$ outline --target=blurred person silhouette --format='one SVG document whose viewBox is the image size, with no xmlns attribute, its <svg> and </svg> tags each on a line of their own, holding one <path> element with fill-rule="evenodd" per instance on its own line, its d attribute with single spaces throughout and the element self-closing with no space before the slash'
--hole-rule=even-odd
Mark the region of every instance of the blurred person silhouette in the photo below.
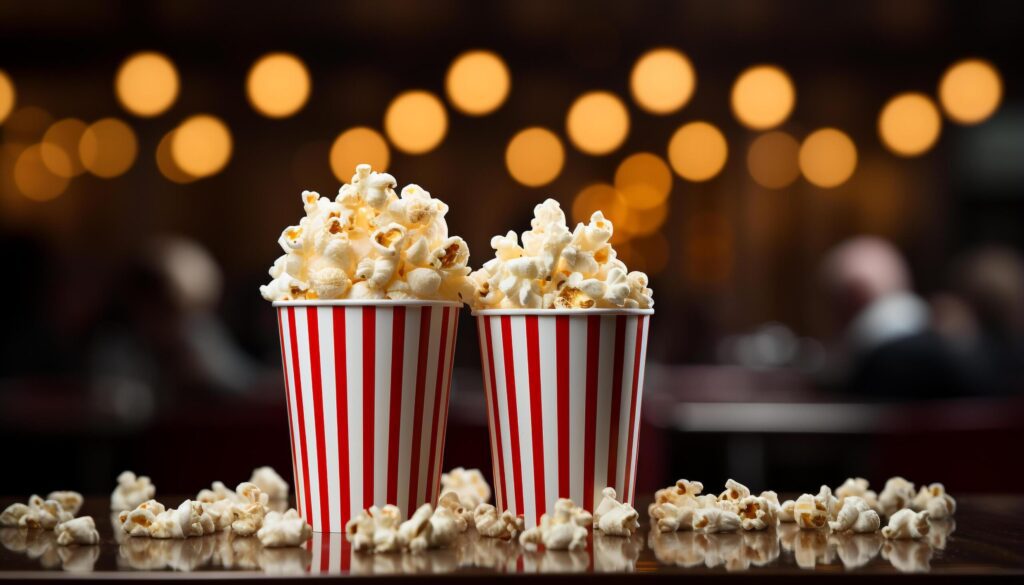
<svg viewBox="0 0 1024 585">
<path fill-rule="evenodd" d="M 912 292 L 909 272 L 902 256 L 889 242 L 876 237 L 860 236 L 842 243 L 827 254 L 821 269 L 830 309 L 842 331 L 830 368 L 834 383 L 844 390 L 861 398 L 879 400 L 938 398 L 961 396 L 971 392 L 972 380 L 969 370 L 932 328 L 929 308 L 925 301 Z"/>
</svg>

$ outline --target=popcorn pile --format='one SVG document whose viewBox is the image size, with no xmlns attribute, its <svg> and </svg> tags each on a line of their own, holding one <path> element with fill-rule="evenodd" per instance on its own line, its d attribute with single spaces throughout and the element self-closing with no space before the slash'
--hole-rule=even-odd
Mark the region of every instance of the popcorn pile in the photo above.
<svg viewBox="0 0 1024 585">
<path fill-rule="evenodd" d="M 449 237 L 445 216 L 449 207 L 413 183 L 402 189 L 400 198 L 394 190 L 398 182 L 390 174 L 374 172 L 368 164 L 357 165 L 350 183 L 342 186 L 333 201 L 314 192 L 304 190 L 302 197 L 306 214 L 297 225 L 286 228 L 278 241 L 284 252 L 269 271 L 273 281 L 259 289 L 265 300 L 331 299 L 456 300 L 469 297 L 471 288 L 467 279 L 469 250 L 462 237 Z"/>
<path fill-rule="evenodd" d="M 630 504 L 617 501 L 615 489 L 607 486 L 602 492 L 603 497 L 593 514 L 579 507 L 571 499 L 560 499 L 556 501 L 553 513 L 542 515 L 538 526 L 524 531 L 520 537 L 520 543 L 529 549 L 541 544 L 548 550 L 578 550 L 585 547 L 589 526 L 609 536 L 630 537 L 639 527 L 639 514 Z"/>
<path fill-rule="evenodd" d="M 549 199 L 535 207 L 530 231 L 523 232 L 520 244 L 514 231 L 492 238 L 491 246 L 496 252 L 495 257 L 468 276 L 474 288 L 473 303 L 474 309 L 515 308 L 547 308 L 570 309 L 609 308 L 649 308 L 653 306 L 652 290 L 648 288 L 648 277 L 642 272 L 630 272 L 618 257 L 610 242 L 614 225 L 599 211 L 594 213 L 587 224 L 581 223 L 570 233 L 564 214 L 557 201 Z"/>
<path fill-rule="evenodd" d="M 30 529 L 52 530 L 56 535 L 57 543 L 62 546 L 75 544 L 90 545 L 99 543 L 99 536 L 93 520 L 90 516 L 75 518 L 83 503 L 83 495 L 73 491 L 57 491 L 49 493 L 45 499 L 37 495 L 31 495 L 27 504 L 13 503 L 0 513 L 0 527 L 16 527 Z"/>
<path fill-rule="evenodd" d="M 881 494 L 870 491 L 867 479 L 850 478 L 834 492 L 824 484 L 817 494 L 803 494 L 795 500 L 788 500 L 780 504 L 776 492 L 766 491 L 755 497 L 747 487 L 731 479 L 726 482 L 726 490 L 719 495 L 702 494 L 703 484 L 682 479 L 674 485 L 657 491 L 647 512 L 660 532 L 692 530 L 707 533 L 764 530 L 778 526 L 780 522 L 790 522 L 805 530 L 825 529 L 837 533 L 875 533 L 880 529 L 882 516 L 888 517 L 888 524 L 880 530 L 886 539 L 917 539 L 929 534 L 929 519 L 938 520 L 951 516 L 957 507 L 955 501 L 938 482 L 924 487 L 915 493 L 914 485 L 900 476 L 888 480 Z"/>
</svg>

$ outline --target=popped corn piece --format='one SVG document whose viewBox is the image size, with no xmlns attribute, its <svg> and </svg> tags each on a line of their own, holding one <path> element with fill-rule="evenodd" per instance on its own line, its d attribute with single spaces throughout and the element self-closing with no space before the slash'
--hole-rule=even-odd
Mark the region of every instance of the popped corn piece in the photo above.
<svg viewBox="0 0 1024 585">
<path fill-rule="evenodd" d="M 706 533 L 731 532 L 737 531 L 741 525 L 741 518 L 734 512 L 713 507 L 702 507 L 694 510 L 692 517 L 692 530 Z"/>
<path fill-rule="evenodd" d="M 693 513 L 697 508 L 696 504 L 683 503 L 675 504 L 667 501 L 661 503 L 653 504 L 649 509 L 649 515 L 651 519 L 656 521 L 656 526 L 660 532 L 671 532 L 691 530 L 692 526 Z"/>
<path fill-rule="evenodd" d="M 136 476 L 132 471 L 124 471 L 117 478 L 118 485 L 112 493 L 111 498 L 111 509 L 115 511 L 132 510 L 144 502 L 154 497 L 156 489 L 147 476 Z"/>
<path fill-rule="evenodd" d="M 783 523 L 789 523 L 796 522 L 795 513 L 795 506 L 796 502 L 793 500 L 786 500 L 780 505 L 779 512 L 779 520 Z"/>
<path fill-rule="evenodd" d="M 873 533 L 879 529 L 880 519 L 876 511 L 875 512 L 861 496 L 850 496 L 844 497 L 843 504 L 834 521 L 829 522 L 830 529 L 835 532 Z"/>
<path fill-rule="evenodd" d="M 737 503 L 738 509 L 737 513 L 741 519 L 741 527 L 747 531 L 757 531 L 775 527 L 779 524 L 777 497 L 773 492 L 766 492 L 770 497 L 749 495 L 740 499 Z"/>
<path fill-rule="evenodd" d="M 495 507 L 487 503 L 480 503 L 474 511 L 474 521 L 477 532 L 482 536 L 504 540 L 511 540 L 517 537 L 524 529 L 524 520 L 522 516 L 517 516 L 507 510 L 500 515 Z"/>
<path fill-rule="evenodd" d="M 933 483 L 928 486 L 922 486 L 913 500 L 911 504 L 911 508 L 917 511 L 925 510 L 929 512 L 929 517 L 934 520 L 939 520 L 944 519 L 955 514 L 956 508 L 956 502 L 954 498 L 947 493 L 943 484 L 939 483 Z"/>
<path fill-rule="evenodd" d="M 55 491 L 51 492 L 46 496 L 46 500 L 54 500 L 60 503 L 63 509 L 73 515 L 77 514 L 81 507 L 84 501 L 82 494 L 74 491 L 68 491 Z"/>
<path fill-rule="evenodd" d="M 835 495 L 839 500 L 839 505 L 841 506 L 845 498 L 851 496 L 856 496 L 861 498 L 873 509 L 877 511 L 879 507 L 877 493 L 869 489 L 869 481 L 863 478 L 858 477 L 856 478 L 847 478 L 844 483 L 834 490 Z"/>
<path fill-rule="evenodd" d="M 456 526 L 459 532 L 464 532 L 473 520 L 473 511 L 467 507 L 464 506 L 458 493 L 453 491 L 449 491 L 443 493 L 439 499 L 438 504 L 438 508 L 445 508 L 452 512 L 454 519 L 455 517 Z"/>
<path fill-rule="evenodd" d="M 398 532 L 399 542 L 413 552 L 420 552 L 424 550 L 445 547 L 452 543 L 459 534 L 456 517 L 449 508 L 439 508 L 435 511 L 430 504 L 423 504 L 413 515 L 410 519 L 400 525 Z"/>
<path fill-rule="evenodd" d="M 264 518 L 263 525 L 257 532 L 257 536 L 262 544 L 266 547 L 279 547 L 300 546 L 312 537 L 312 527 L 303 520 L 294 508 L 282 513 L 271 511 Z"/>
<path fill-rule="evenodd" d="M 826 526 L 830 518 L 826 502 L 819 498 L 811 494 L 803 494 L 796 501 L 793 510 L 793 516 L 799 528 L 807 530 L 815 530 Z"/>
<path fill-rule="evenodd" d="M 97 544 L 99 541 L 99 535 L 96 529 L 94 519 L 90 516 L 84 516 L 66 521 L 59 524 L 54 529 L 57 536 L 56 541 L 59 546 L 67 546 L 72 544 L 87 545 Z"/>
<path fill-rule="evenodd" d="M 124 532 L 132 536 L 149 536 L 151 528 L 157 520 L 157 516 L 163 513 L 166 509 L 164 505 L 154 500 L 150 499 L 140 504 L 133 510 L 124 510 L 120 512 L 118 517 Z"/>
<path fill-rule="evenodd" d="M 899 476 L 888 479 L 882 491 L 878 496 L 878 501 L 881 512 L 888 516 L 890 516 L 902 509 L 909 507 L 912 503 L 916 494 L 914 484 Z"/>
<path fill-rule="evenodd" d="M 397 506 L 387 505 L 382 508 L 374 506 L 361 512 L 347 523 L 345 529 L 346 539 L 352 544 L 353 550 L 361 552 L 392 552 L 401 550 L 402 545 L 398 534 L 401 523 L 401 514 Z"/>
<path fill-rule="evenodd" d="M 474 510 L 482 503 L 489 502 L 492 490 L 479 469 L 465 469 L 458 466 L 447 473 L 443 473 L 441 477 L 441 492 L 453 491 L 457 493 L 462 503 L 467 509 Z"/>
<path fill-rule="evenodd" d="M 538 545 L 542 545 L 549 550 L 578 550 L 586 547 L 587 527 L 593 523 L 593 516 L 570 500 L 562 498 L 556 501 L 553 512 L 543 514 L 538 525 L 523 532 L 520 536 L 520 544 L 530 549 L 534 548 Z"/>
<path fill-rule="evenodd" d="M 280 500 L 287 499 L 289 492 L 289 485 L 271 466 L 262 466 L 253 470 L 249 483 L 258 487 L 262 492 L 268 496 L 269 500 Z"/>
<path fill-rule="evenodd" d="M 915 512 L 907 507 L 896 512 L 890 516 L 888 524 L 882 528 L 882 535 L 887 539 L 918 539 L 924 537 L 929 533 L 930 527 L 928 522 L 929 516 L 929 511 Z"/>
<path fill-rule="evenodd" d="M 249 482 L 242 482 L 235 490 L 241 500 L 234 505 L 234 518 L 231 524 L 231 531 L 241 536 L 249 536 L 255 534 L 262 526 L 263 520 L 268 510 L 269 497 L 254 484 Z"/>
<path fill-rule="evenodd" d="M 750 496 L 750 490 L 744 485 L 732 479 L 728 479 L 726 483 L 726 490 L 721 493 L 718 497 L 719 501 L 729 501 L 733 503 L 737 503 L 744 498 Z"/>
<path fill-rule="evenodd" d="M 678 507 L 682 505 L 692 506 L 696 506 L 696 497 L 701 494 L 703 487 L 702 482 L 691 482 L 685 479 L 678 479 L 676 484 L 656 491 L 654 502 L 650 504 L 648 509 L 649 515 L 653 516 L 652 512 L 655 506 L 662 503 L 670 503 Z"/>
<path fill-rule="evenodd" d="M 219 481 L 214 481 L 210 489 L 202 489 L 197 495 L 195 500 L 205 503 L 211 503 L 226 500 L 233 502 L 239 501 L 239 497 L 235 492 Z"/>
<path fill-rule="evenodd" d="M 638 530 L 639 526 L 638 518 L 639 514 L 629 503 L 617 501 L 615 489 L 607 486 L 602 492 L 603 498 L 593 512 L 593 524 L 596 529 L 609 536 L 623 536 L 628 537 Z"/>
<path fill-rule="evenodd" d="M 74 518 L 70 512 L 64 511 L 60 503 L 55 500 L 45 500 L 37 495 L 31 495 L 28 504 L 28 511 L 18 518 L 18 526 L 32 528 L 41 528 L 47 530 L 51 530 L 60 523 Z"/>
<path fill-rule="evenodd" d="M 5 508 L 4 510 L 0 515 L 0 526 L 7 527 L 14 527 L 19 526 L 21 518 L 28 514 L 30 510 L 29 506 L 23 503 L 14 503 Z"/>
</svg>

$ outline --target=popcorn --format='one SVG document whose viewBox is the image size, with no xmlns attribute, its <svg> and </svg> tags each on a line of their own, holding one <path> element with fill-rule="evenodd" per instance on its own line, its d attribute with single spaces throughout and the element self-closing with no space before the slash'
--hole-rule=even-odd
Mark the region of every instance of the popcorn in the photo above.
<svg viewBox="0 0 1024 585">
<path fill-rule="evenodd" d="M 401 546 L 398 536 L 398 530 L 401 523 L 401 515 L 397 506 L 388 505 L 381 508 L 374 506 L 361 512 L 355 517 L 349 520 L 345 527 L 346 538 L 352 545 L 353 550 L 361 552 L 391 552 L 400 550 Z"/>
<path fill-rule="evenodd" d="M 242 482 L 235 490 L 242 501 L 234 505 L 234 518 L 231 524 L 231 531 L 240 536 L 248 536 L 254 534 L 261 528 L 265 516 L 268 510 L 267 506 L 269 499 L 254 483 Z"/>
<path fill-rule="evenodd" d="M 474 511 L 474 522 L 477 532 L 482 536 L 504 540 L 511 540 L 524 530 L 524 521 L 522 516 L 517 516 L 507 510 L 499 515 L 495 506 L 485 503 L 480 503 Z"/>
<path fill-rule="evenodd" d="M 439 499 L 438 504 L 438 508 L 445 508 L 449 510 L 455 518 L 456 526 L 459 532 L 464 532 L 473 520 L 473 510 L 464 506 L 458 493 L 453 491 L 449 491 L 443 493 Z"/>
<path fill-rule="evenodd" d="M 700 482 L 691 482 L 685 479 L 680 479 L 672 486 L 658 490 L 655 494 L 655 499 L 648 509 L 649 515 L 654 516 L 653 511 L 658 504 L 670 503 L 677 507 L 684 506 L 696 506 L 696 498 L 703 490 L 703 484 Z"/>
<path fill-rule="evenodd" d="M 725 509 L 736 511 L 739 501 L 746 497 L 750 496 L 750 489 L 732 479 L 728 479 L 726 483 L 726 490 L 721 493 L 718 497 L 719 505 Z"/>
<path fill-rule="evenodd" d="M 797 499 L 793 508 L 793 516 L 799 528 L 807 530 L 814 530 L 826 526 L 830 518 L 827 503 L 818 497 L 811 494 L 803 494 Z"/>
<path fill-rule="evenodd" d="M 302 193 L 303 208 L 306 214 L 297 225 L 286 228 L 278 241 L 284 253 L 270 269 L 271 282 L 259 288 L 263 297 L 272 301 L 310 299 L 390 299 L 459 300 L 471 294 L 468 245 L 459 237 L 449 237 L 445 216 L 449 207 L 418 186 L 410 185 L 402 189 L 400 198 L 395 192 L 396 181 L 392 175 L 372 171 L 370 165 L 358 165 L 350 183 L 343 185 L 333 201 L 309 190 Z"/>
<path fill-rule="evenodd" d="M 249 483 L 253 484 L 259 488 L 271 500 L 280 500 L 287 499 L 289 492 L 289 485 L 271 466 L 263 466 L 253 470 Z"/>
<path fill-rule="evenodd" d="M 435 511 L 430 504 L 423 504 L 413 515 L 410 519 L 400 525 L 398 532 L 399 542 L 413 552 L 419 552 L 424 550 L 445 547 L 452 543 L 458 535 L 459 532 L 455 515 L 450 509 L 440 507 Z"/>
<path fill-rule="evenodd" d="M 928 486 L 922 486 L 914 498 L 911 503 L 911 509 L 918 511 L 928 511 L 930 519 L 937 520 L 941 520 L 951 516 L 956 512 L 956 500 L 946 492 L 942 483 L 934 483 Z"/>
<path fill-rule="evenodd" d="M 763 492 L 761 496 L 748 495 L 740 499 L 737 504 L 737 513 L 741 519 L 741 527 L 747 531 L 758 531 L 776 527 L 779 523 L 778 512 L 779 506 L 776 493 L 770 492 Z"/>
<path fill-rule="evenodd" d="M 55 500 L 45 500 L 37 495 L 32 495 L 28 502 L 27 511 L 19 507 L 11 511 L 10 518 L 17 517 L 17 525 L 21 527 L 34 528 L 41 528 L 47 530 L 51 530 L 61 523 L 72 519 L 73 515 L 69 512 L 64 510 L 60 503 Z M 10 506 L 4 515 L 15 506 Z"/>
<path fill-rule="evenodd" d="M 226 500 L 233 502 L 240 500 L 237 494 L 220 481 L 214 481 L 210 489 L 203 489 L 197 495 L 196 500 L 205 503 L 211 503 Z"/>
<path fill-rule="evenodd" d="M 570 234 L 562 209 L 554 199 L 548 199 L 535 207 L 530 231 L 522 232 L 521 244 L 514 231 L 492 237 L 491 244 L 496 256 L 468 277 L 473 287 L 473 304 L 475 309 L 516 308 L 540 308 L 579 309 L 602 308 L 651 308 L 654 300 L 645 274 L 638 272 L 629 273 L 609 243 L 614 228 L 600 211 L 594 213 L 587 224 L 579 223 Z"/>
<path fill-rule="evenodd" d="M 694 510 L 691 523 L 693 531 L 700 531 L 705 533 L 730 532 L 735 532 L 741 527 L 741 518 L 734 512 L 714 507 L 702 507 Z"/>
<path fill-rule="evenodd" d="M 587 527 L 593 523 L 593 516 L 568 499 L 558 499 L 555 504 L 553 512 L 541 515 L 539 526 L 528 529 L 520 535 L 520 544 L 530 549 L 542 544 L 548 550 L 579 550 L 585 547 L 588 532 Z"/>
<path fill-rule="evenodd" d="M 257 532 L 257 536 L 262 544 L 266 547 L 278 547 L 299 546 L 312 537 L 312 527 L 303 520 L 295 509 L 290 509 L 283 513 L 271 511 L 265 515 L 263 525 Z"/>
<path fill-rule="evenodd" d="M 904 508 L 891 515 L 889 519 L 888 525 L 882 528 L 882 535 L 887 539 L 918 539 L 924 537 L 929 533 L 930 527 L 928 521 L 930 512 L 926 511 L 916 512 L 908 508 Z"/>
<path fill-rule="evenodd" d="M 132 536 L 145 536 L 158 539 L 181 539 L 213 533 L 215 529 L 214 521 L 204 508 L 204 503 L 186 499 L 178 508 L 168 509 L 153 499 L 140 504 L 135 510 L 120 512 L 119 517 L 123 531 Z"/>
<path fill-rule="evenodd" d="M 795 513 L 795 506 L 796 502 L 793 500 L 786 500 L 781 505 L 778 513 L 779 519 L 781 523 L 791 523 L 796 522 Z"/>
<path fill-rule="evenodd" d="M 839 500 L 839 505 L 842 506 L 845 498 L 851 496 L 856 496 L 861 498 L 873 509 L 878 509 L 877 493 L 869 489 L 869 483 L 867 479 L 859 478 L 849 478 L 840 486 L 834 490 L 835 495 Z"/>
<path fill-rule="evenodd" d="M 13 503 L 3 510 L 0 514 L 0 526 L 5 527 L 14 527 L 19 526 L 21 518 L 27 515 L 30 511 L 29 506 L 23 503 Z"/>
<path fill-rule="evenodd" d="M 836 520 L 828 522 L 830 529 L 835 532 L 874 533 L 879 529 L 880 519 L 876 511 L 872 509 L 864 498 L 850 495 L 844 498 L 842 506 L 837 515 Z"/>
<path fill-rule="evenodd" d="M 123 531 L 131 536 L 149 536 L 151 527 L 157 522 L 157 516 L 165 511 L 164 505 L 152 499 L 140 504 L 133 511 L 125 510 L 121 511 L 118 517 L 122 527 Z"/>
<path fill-rule="evenodd" d="M 887 516 L 890 516 L 902 509 L 910 506 L 915 497 L 915 489 L 914 484 L 901 477 L 897 476 L 887 480 L 884 488 L 878 497 L 878 502 L 882 512 Z"/>
<path fill-rule="evenodd" d="M 656 521 L 656 525 L 659 531 L 664 532 L 674 532 L 682 530 L 690 530 L 692 526 L 693 514 L 697 507 L 695 504 L 663 502 L 654 504 L 649 508 L 649 516 Z"/>
<path fill-rule="evenodd" d="M 156 489 L 147 476 L 136 476 L 132 471 L 124 471 L 117 477 L 118 485 L 112 493 L 111 498 L 111 509 L 117 511 L 134 509 L 142 503 L 154 497 Z"/>
<path fill-rule="evenodd" d="M 84 499 L 81 493 L 73 491 L 53 491 L 46 496 L 46 500 L 54 500 L 60 503 L 63 509 L 73 515 L 77 514 L 83 503 Z"/>
<path fill-rule="evenodd" d="M 57 536 L 56 540 L 58 545 L 63 546 L 67 546 L 72 544 L 87 545 L 97 544 L 99 541 L 99 535 L 92 517 L 88 516 L 84 516 L 62 522 L 56 526 L 55 531 Z"/>
<path fill-rule="evenodd" d="M 457 493 L 461 501 L 466 508 L 475 511 L 480 504 L 488 502 L 491 496 L 491 488 L 478 468 L 466 470 L 460 466 L 448 472 L 441 475 L 441 494 L 451 491 Z"/>
<path fill-rule="evenodd" d="M 596 530 L 600 530 L 604 535 L 629 537 L 639 529 L 638 513 L 630 504 L 617 501 L 615 489 L 607 486 L 602 492 L 603 498 L 593 512 L 593 524 Z"/>
</svg>

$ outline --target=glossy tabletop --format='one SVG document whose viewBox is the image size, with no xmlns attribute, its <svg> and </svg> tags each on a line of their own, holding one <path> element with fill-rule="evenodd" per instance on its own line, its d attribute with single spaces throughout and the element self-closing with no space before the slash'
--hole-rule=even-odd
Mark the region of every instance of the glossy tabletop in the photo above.
<svg viewBox="0 0 1024 585">
<path fill-rule="evenodd" d="M 312 576 L 345 578 L 402 577 L 425 579 L 520 577 L 548 580 L 587 576 L 610 582 L 639 577 L 781 580 L 808 576 L 881 579 L 989 577 L 1021 578 L 1024 574 L 1024 497 L 1008 496 L 962 497 L 956 519 L 933 523 L 929 538 L 919 541 L 886 541 L 879 535 L 839 535 L 798 529 L 787 523 L 772 531 L 725 534 L 660 533 L 643 524 L 638 534 L 629 539 L 595 534 L 584 551 L 529 551 L 516 544 L 479 537 L 471 527 L 452 548 L 419 554 L 354 554 L 342 534 L 318 534 L 302 548 L 264 549 L 255 537 L 243 538 L 224 533 L 183 540 L 159 540 L 129 537 L 117 530 L 106 498 L 88 498 L 80 514 L 94 516 L 103 541 L 97 546 L 58 547 L 52 531 L 0 528 L 0 579 L 61 579 L 120 580 L 126 578 L 212 580 L 258 580 Z M 0 508 L 17 499 L 0 497 Z"/>
</svg>

